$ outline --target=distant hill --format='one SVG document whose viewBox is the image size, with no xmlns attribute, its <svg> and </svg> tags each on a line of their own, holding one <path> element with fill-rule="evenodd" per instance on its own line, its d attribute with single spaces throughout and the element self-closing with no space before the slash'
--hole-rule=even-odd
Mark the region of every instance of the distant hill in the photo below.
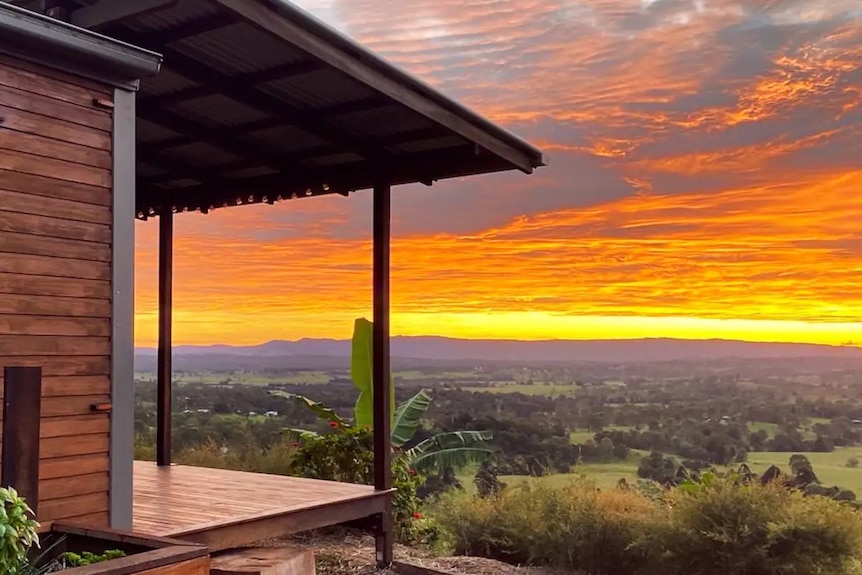
<svg viewBox="0 0 862 575">
<path fill-rule="evenodd" d="M 761 343 L 730 340 L 690 340 L 663 338 L 616 340 L 557 340 L 535 341 L 503 340 L 470 340 L 431 336 L 412 337 L 396 336 L 391 339 L 391 352 L 394 357 L 430 360 L 456 360 L 548 362 L 641 362 L 687 360 L 730 359 L 830 358 L 862 359 L 862 347 L 782 343 Z M 231 356 L 235 358 L 292 357 L 344 358 L 350 355 L 350 341 L 330 339 L 302 339 L 297 341 L 278 340 L 252 346 L 215 345 L 211 346 L 178 346 L 174 348 L 174 356 Z M 135 353 L 143 359 L 156 354 L 153 348 L 138 348 Z"/>
</svg>

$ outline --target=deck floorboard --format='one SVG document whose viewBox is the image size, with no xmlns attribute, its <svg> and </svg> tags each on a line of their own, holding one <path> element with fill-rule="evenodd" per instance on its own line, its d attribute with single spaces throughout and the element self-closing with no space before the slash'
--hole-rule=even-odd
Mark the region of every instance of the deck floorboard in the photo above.
<svg viewBox="0 0 862 575">
<path fill-rule="evenodd" d="M 135 461 L 134 469 L 133 530 L 138 533 L 191 540 L 208 544 L 213 550 L 227 548 L 240 540 L 251 539 L 240 544 L 252 543 L 260 539 L 261 534 L 274 538 L 322 526 L 335 524 L 383 511 L 389 494 L 378 492 L 369 486 L 276 475 L 176 465 L 160 468 L 153 462 Z M 232 531 L 226 538 L 220 536 Z"/>
</svg>

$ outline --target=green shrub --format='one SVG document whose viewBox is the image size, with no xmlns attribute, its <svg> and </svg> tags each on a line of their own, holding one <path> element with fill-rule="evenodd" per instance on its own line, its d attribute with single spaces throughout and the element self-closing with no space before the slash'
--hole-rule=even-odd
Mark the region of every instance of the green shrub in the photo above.
<svg viewBox="0 0 862 575">
<path fill-rule="evenodd" d="M 36 529 L 40 526 L 32 516 L 32 511 L 23 498 L 19 496 L 15 489 L 11 488 L 0 488 L 0 573 L 7 575 L 17 575 L 29 568 L 28 555 L 32 547 L 39 547 L 39 540 Z"/>
<path fill-rule="evenodd" d="M 593 574 L 633 574 L 643 563 L 642 553 L 630 545 L 641 535 L 655 510 L 655 506 L 637 493 L 617 490 L 600 491 L 588 480 L 574 480 L 563 487 L 555 487 L 545 480 L 522 482 L 494 496 L 485 498 L 460 494 L 451 494 L 442 498 L 436 509 L 437 518 L 448 535 L 455 553 L 484 556 L 517 564 L 543 564 L 578 570 Z"/>
<path fill-rule="evenodd" d="M 305 477 L 373 485 L 373 432 L 368 427 L 333 426 L 333 432 L 323 435 L 307 435 L 296 443 L 297 449 L 294 465 L 294 472 Z M 421 511 L 421 502 L 417 495 L 417 489 L 424 482 L 424 478 L 409 467 L 409 461 L 404 453 L 395 453 L 392 467 L 393 485 L 396 491 L 393 497 L 393 518 L 396 538 L 403 543 L 425 543 L 432 544 L 438 539 L 436 523 L 425 518 Z"/>
<path fill-rule="evenodd" d="M 692 575 L 839 575 L 850 573 L 853 562 L 862 557 L 862 520 L 853 509 L 836 501 L 820 497 L 808 497 L 775 485 L 738 485 L 730 478 L 715 478 L 708 483 L 675 490 L 669 494 L 664 513 L 660 515 L 636 545 L 650 556 L 650 567 L 654 573 L 685 573 Z"/>
</svg>

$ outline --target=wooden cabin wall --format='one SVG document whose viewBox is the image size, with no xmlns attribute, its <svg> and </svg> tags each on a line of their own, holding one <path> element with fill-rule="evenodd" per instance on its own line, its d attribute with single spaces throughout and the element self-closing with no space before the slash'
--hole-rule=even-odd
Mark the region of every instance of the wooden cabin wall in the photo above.
<svg viewBox="0 0 862 575">
<path fill-rule="evenodd" d="M 72 519 L 100 526 L 108 526 L 110 413 L 92 413 L 91 405 L 110 402 L 111 333 L 112 115 L 103 105 L 112 100 L 112 90 L 86 80 L 0 56 L 0 272 L 0 395 L 2 395 L 2 366 L 42 366 L 43 378 L 40 456 L 39 520 Z"/>
</svg>

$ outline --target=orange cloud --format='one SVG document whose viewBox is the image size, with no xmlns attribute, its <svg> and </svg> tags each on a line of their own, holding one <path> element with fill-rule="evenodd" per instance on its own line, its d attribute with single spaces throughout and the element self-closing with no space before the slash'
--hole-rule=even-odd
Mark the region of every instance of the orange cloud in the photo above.
<svg viewBox="0 0 862 575">
<path fill-rule="evenodd" d="M 391 59 L 545 148 L 551 165 L 532 176 L 495 176 L 396 191 L 392 271 L 393 325 L 399 333 L 481 337 L 737 337 L 745 339 L 839 343 L 858 339 L 862 326 L 862 195 L 859 140 L 862 135 L 862 20 L 856 0 L 789 0 L 780 3 L 727 0 L 657 0 L 648 4 L 618 0 L 515 0 L 505 3 L 416 0 L 409 10 L 395 10 L 384 0 L 306 0 L 302 3 Z M 370 197 L 362 192 L 351 198 L 319 198 L 176 217 L 176 339 L 177 343 L 258 342 L 276 338 L 347 336 L 354 317 L 371 313 Z M 138 223 L 137 340 L 143 346 L 155 342 L 156 222 Z"/>
</svg>

